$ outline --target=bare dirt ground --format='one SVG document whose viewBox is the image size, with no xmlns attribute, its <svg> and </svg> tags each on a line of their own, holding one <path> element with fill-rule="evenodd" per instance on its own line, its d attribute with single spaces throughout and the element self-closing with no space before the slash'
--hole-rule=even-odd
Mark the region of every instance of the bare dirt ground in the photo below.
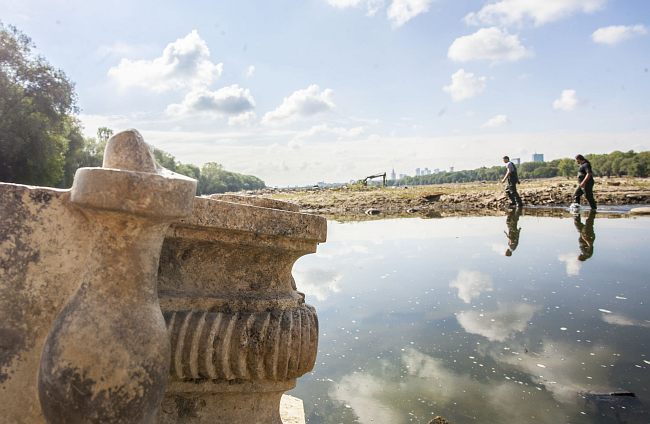
<svg viewBox="0 0 650 424">
<path fill-rule="evenodd" d="M 504 186 L 497 182 L 474 182 L 469 183 L 400 187 L 362 187 L 354 185 L 334 188 L 284 189 L 267 189 L 246 193 L 295 203 L 299 205 L 302 212 L 338 217 L 349 217 L 370 215 L 387 216 L 396 216 L 414 214 L 429 216 L 438 216 L 466 214 L 482 214 L 487 215 L 500 213 L 509 203 L 504 191 Z M 650 178 L 596 178 L 594 191 L 598 205 L 637 205 L 650 203 Z M 548 179 L 525 180 L 517 187 L 526 206 L 547 207 L 567 206 L 572 203 L 577 182 L 573 179 L 559 177 Z M 583 196 L 583 206 L 586 201 Z"/>
</svg>

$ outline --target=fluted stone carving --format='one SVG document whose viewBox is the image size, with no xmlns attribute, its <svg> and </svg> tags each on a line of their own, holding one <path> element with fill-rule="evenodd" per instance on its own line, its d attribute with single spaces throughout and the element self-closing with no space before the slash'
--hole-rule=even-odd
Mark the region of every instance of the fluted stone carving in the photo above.
<svg viewBox="0 0 650 424">
<path fill-rule="evenodd" d="M 137 131 L 117 134 L 107 146 L 103 168 L 85 168 L 78 170 L 72 190 L 65 190 L 0 183 L 0 421 L 14 424 L 71 423 L 279 423 L 278 405 L 283 392 L 295 386 L 295 379 L 312 369 L 317 352 L 318 324 L 316 314 L 296 289 L 291 273 L 294 262 L 326 239 L 326 221 L 322 218 L 298 213 L 297 206 L 272 200 L 229 195 L 211 199 L 194 197 L 195 182 L 157 167 Z"/>
<path fill-rule="evenodd" d="M 314 308 L 304 303 L 304 294 L 297 292 L 291 272 L 293 264 L 300 256 L 314 252 L 318 242 L 325 241 L 326 223 L 324 218 L 298 213 L 295 205 L 266 199 L 230 195 L 195 199 L 193 214 L 170 227 L 162 249 L 159 276 L 161 306 L 169 329 L 172 348 L 171 376 L 160 417 L 161 423 L 281 423 L 278 411 L 281 393 L 295 386 L 295 379 L 312 369 L 317 353 L 318 323 Z"/>
<path fill-rule="evenodd" d="M 131 130 L 114 135 L 108 142 L 104 158 L 104 168 L 82 168 L 77 171 L 71 192 L 71 202 L 82 208 L 97 237 L 92 245 L 81 285 L 55 320 L 44 345 L 38 377 L 39 396 L 43 413 L 48 423 L 154 423 L 164 391 L 169 371 L 170 346 L 158 301 L 156 276 L 160 249 L 165 232 L 171 221 L 190 213 L 197 181 L 176 175 L 163 175 L 156 173 L 155 162 L 148 148 L 137 131 Z"/>
</svg>

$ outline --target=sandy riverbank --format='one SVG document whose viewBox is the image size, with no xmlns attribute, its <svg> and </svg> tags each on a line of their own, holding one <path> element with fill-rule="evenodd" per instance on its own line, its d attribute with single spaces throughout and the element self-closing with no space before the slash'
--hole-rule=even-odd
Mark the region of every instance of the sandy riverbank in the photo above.
<svg viewBox="0 0 650 424">
<path fill-rule="evenodd" d="M 498 213 L 507 207 L 509 202 L 504 192 L 503 185 L 496 182 L 475 182 L 471 183 L 400 187 L 369 187 L 347 186 L 335 188 L 283 189 L 266 189 L 248 193 L 265 197 L 297 203 L 301 211 L 320 215 L 349 217 L 364 215 L 370 210 L 382 216 L 397 216 L 411 214 L 431 215 L 450 215 L 472 213 L 491 214 Z M 633 205 L 650 204 L 650 178 L 597 178 L 594 191 L 598 205 Z M 571 203 L 576 181 L 558 177 L 558 178 L 531 180 L 523 181 L 519 186 L 519 191 L 526 206 L 543 206 L 548 207 L 567 206 Z"/>
</svg>

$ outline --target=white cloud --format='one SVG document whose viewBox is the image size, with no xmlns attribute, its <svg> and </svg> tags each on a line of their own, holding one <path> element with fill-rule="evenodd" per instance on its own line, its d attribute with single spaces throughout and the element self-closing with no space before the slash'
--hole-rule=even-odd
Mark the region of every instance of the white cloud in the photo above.
<svg viewBox="0 0 650 424">
<path fill-rule="evenodd" d="M 327 0 L 327 3 L 336 8 L 342 9 L 349 8 L 359 7 L 361 4 L 365 3 L 367 11 L 366 14 L 368 16 L 373 16 L 382 8 L 384 4 L 384 0 Z"/>
<path fill-rule="evenodd" d="M 285 97 L 281 105 L 273 111 L 266 113 L 261 121 L 266 124 L 271 124 L 289 122 L 294 121 L 301 117 L 306 117 L 332 110 L 335 106 L 332 99 L 333 93 L 331 89 L 325 89 L 321 91 L 318 85 L 313 84 L 305 89 L 295 91 L 289 97 Z"/>
<path fill-rule="evenodd" d="M 461 68 L 451 76 L 452 81 L 450 85 L 444 86 L 443 90 L 451 95 L 453 101 L 457 102 L 474 97 L 485 90 L 487 77 L 482 76 L 477 78 L 472 72 L 467 72 Z"/>
<path fill-rule="evenodd" d="M 255 72 L 255 66 L 253 65 L 249 65 L 246 71 L 246 77 L 250 77 L 249 78 L 253 76 Z"/>
<path fill-rule="evenodd" d="M 592 36 L 592 40 L 597 43 L 610 45 L 614 45 L 634 37 L 644 35 L 648 33 L 647 28 L 643 25 L 637 25 L 629 26 L 617 25 L 615 26 L 602 27 L 593 32 Z"/>
<path fill-rule="evenodd" d="M 220 116 L 227 116 L 232 119 L 230 123 L 234 125 L 250 121 L 254 116 L 255 101 L 251 94 L 249 89 L 242 88 L 235 84 L 215 91 L 211 91 L 203 88 L 193 90 L 188 93 L 180 104 L 172 104 L 168 106 L 166 111 L 168 115 L 175 116 L 185 116 L 195 114 L 206 114 Z"/>
<path fill-rule="evenodd" d="M 507 115 L 503 114 L 498 114 L 491 118 L 487 121 L 480 127 L 485 128 L 496 128 L 501 127 L 509 123 L 510 121 Z"/>
<path fill-rule="evenodd" d="M 520 303 L 518 304 L 499 305 L 497 311 L 481 312 L 473 310 L 460 312 L 456 317 L 459 323 L 468 333 L 477 334 L 487 338 L 491 341 L 497 341 L 501 342 L 513 336 L 515 333 L 524 331 L 533 315 L 541 308 L 533 305 Z"/>
<path fill-rule="evenodd" d="M 387 10 L 387 16 L 394 27 L 400 27 L 410 20 L 419 15 L 428 11 L 433 0 L 393 0 Z"/>
<path fill-rule="evenodd" d="M 553 102 L 553 108 L 557 110 L 572 111 L 576 108 L 579 103 L 579 101 L 576 95 L 576 91 L 572 89 L 564 89 L 561 94 L 560 97 Z"/>
<path fill-rule="evenodd" d="M 536 27 L 565 18 L 579 12 L 590 13 L 602 9 L 607 0 L 501 0 L 486 5 L 478 11 L 466 15 L 465 22 L 471 25 L 520 25 L 528 21 L 532 21 Z"/>
<path fill-rule="evenodd" d="M 205 41 L 200 36 L 197 31 L 193 29 L 188 35 L 169 44 L 165 48 L 161 56 L 152 60 L 132 60 L 123 58 L 118 65 L 109 69 L 108 75 L 124 87 L 141 87 L 158 92 L 184 88 L 205 87 L 209 85 L 222 74 L 223 63 L 215 64 L 210 59 L 210 52 Z"/>
<path fill-rule="evenodd" d="M 456 278 L 450 282 L 449 287 L 458 289 L 458 297 L 466 303 L 470 303 L 475 298 L 479 297 L 483 291 L 493 291 L 493 285 L 491 277 L 487 274 L 476 271 L 460 270 Z"/>
<path fill-rule="evenodd" d="M 332 135 L 336 136 L 337 140 L 348 138 L 357 137 L 363 134 L 365 130 L 365 127 L 361 126 L 349 128 L 339 127 L 334 127 L 327 124 L 320 124 L 313 126 L 307 130 L 299 133 L 294 138 L 294 140 L 300 140 L 321 135 L 327 136 Z"/>
<path fill-rule="evenodd" d="M 477 60 L 488 60 L 494 62 L 514 62 L 531 55 L 533 53 L 522 45 L 517 35 L 512 35 L 507 32 L 496 27 L 483 28 L 472 34 L 460 37 L 454 40 L 448 50 L 448 56 L 451 60 L 459 62 L 465 62 Z"/>
</svg>

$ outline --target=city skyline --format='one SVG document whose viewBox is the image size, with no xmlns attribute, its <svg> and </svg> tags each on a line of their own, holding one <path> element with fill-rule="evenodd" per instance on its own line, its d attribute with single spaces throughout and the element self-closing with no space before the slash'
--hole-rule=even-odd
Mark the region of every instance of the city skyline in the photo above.
<svg viewBox="0 0 650 424">
<path fill-rule="evenodd" d="M 185 163 L 219 162 L 228 170 L 259 176 L 269 185 L 306 185 L 321 181 L 346 181 L 385 171 L 422 167 L 457 170 L 499 165 L 503 155 L 525 158 L 544 150 L 546 160 L 619 150 L 650 150 L 650 21 L 650 3 L 627 0 L 568 0 L 561 2 L 509 0 L 323 0 L 254 2 L 249 0 L 221 4 L 199 1 L 186 3 L 118 0 L 107 9 L 106 3 L 73 1 L 0 0 L 4 23 L 14 25 L 35 41 L 37 52 L 75 81 L 81 120 L 90 136 L 102 125 L 117 131 L 133 127 L 141 131 L 147 141 Z"/>
</svg>

